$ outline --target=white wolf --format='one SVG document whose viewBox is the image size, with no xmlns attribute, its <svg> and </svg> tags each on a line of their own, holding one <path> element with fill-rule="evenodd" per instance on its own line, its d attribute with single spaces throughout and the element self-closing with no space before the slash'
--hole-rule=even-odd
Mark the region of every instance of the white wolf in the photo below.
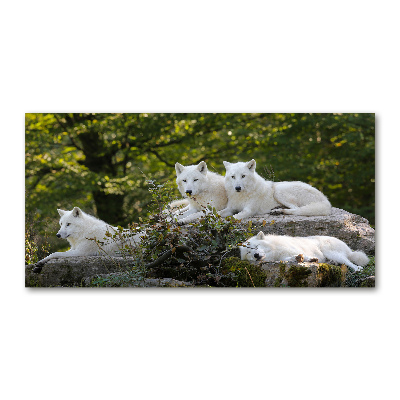
<svg viewBox="0 0 400 400">
<path fill-rule="evenodd" d="M 216 173 L 208 171 L 206 162 L 202 161 L 197 165 L 184 166 L 178 163 L 175 164 L 176 173 L 177 177 L 176 182 L 180 192 L 186 199 L 170 203 L 172 208 L 182 204 L 188 204 L 187 206 L 179 210 L 175 214 L 179 223 L 187 223 L 203 216 L 203 212 L 207 212 L 207 206 L 210 205 L 219 211 L 226 207 L 227 203 L 227 196 L 224 183 L 224 177 Z"/>
<path fill-rule="evenodd" d="M 306 262 L 318 260 L 318 262 L 323 262 L 330 259 L 333 262 L 347 265 L 357 271 L 367 264 L 369 260 L 365 253 L 361 251 L 353 251 L 342 241 L 334 237 L 326 236 L 292 237 L 288 236 L 266 235 L 261 230 L 257 235 L 251 238 L 240 246 L 241 260 L 247 260 L 251 262 L 294 261 L 298 255 L 302 254 Z"/>
<path fill-rule="evenodd" d="M 42 265 L 51 259 L 62 257 L 87 256 L 95 256 L 107 254 L 112 255 L 116 255 L 121 248 L 127 244 L 133 245 L 137 244 L 140 240 L 141 233 L 131 235 L 129 230 L 124 230 L 120 232 L 117 227 L 113 227 L 105 222 L 85 213 L 79 207 L 75 207 L 70 211 L 58 209 L 60 216 L 60 229 L 56 235 L 59 238 L 67 239 L 71 246 L 71 249 L 65 252 L 55 252 L 46 257 L 35 264 L 34 272 L 40 272 Z"/>
<path fill-rule="evenodd" d="M 225 169 L 226 167 L 225 185 L 228 196 L 228 204 L 226 208 L 219 213 L 223 217 L 233 215 L 235 218 L 240 219 L 257 215 L 269 213 L 274 208 L 280 206 L 288 207 L 288 209 L 281 209 L 277 211 L 293 215 L 318 216 L 329 215 L 331 212 L 331 205 L 327 198 L 320 191 L 305 183 L 299 181 L 285 182 L 276 182 L 267 181 L 260 176 L 255 172 L 256 164 L 254 159 L 248 162 L 231 163 L 224 161 Z"/>
</svg>

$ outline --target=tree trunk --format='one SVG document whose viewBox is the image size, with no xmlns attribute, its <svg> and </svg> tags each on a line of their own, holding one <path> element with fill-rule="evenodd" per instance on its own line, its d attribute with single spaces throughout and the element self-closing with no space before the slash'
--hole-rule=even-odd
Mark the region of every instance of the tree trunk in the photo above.
<svg viewBox="0 0 400 400">
<path fill-rule="evenodd" d="M 99 218 L 112 225 L 124 225 L 124 221 L 121 219 L 123 211 L 124 195 L 120 194 L 105 194 L 103 190 L 93 191 L 93 197 L 96 205 L 98 218 Z"/>
</svg>

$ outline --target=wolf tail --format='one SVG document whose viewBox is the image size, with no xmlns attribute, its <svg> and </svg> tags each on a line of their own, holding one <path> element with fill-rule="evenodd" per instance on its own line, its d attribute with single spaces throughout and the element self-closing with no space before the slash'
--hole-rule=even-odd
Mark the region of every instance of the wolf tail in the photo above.
<svg viewBox="0 0 400 400">
<path fill-rule="evenodd" d="M 360 266 L 364 266 L 368 264 L 369 260 L 369 259 L 365 253 L 361 251 L 353 251 L 348 257 L 353 263 Z"/>
<path fill-rule="evenodd" d="M 314 202 L 301 207 L 285 209 L 282 211 L 286 214 L 292 215 L 315 216 L 325 216 L 331 214 L 331 204 L 327 199 L 326 201 Z"/>
</svg>

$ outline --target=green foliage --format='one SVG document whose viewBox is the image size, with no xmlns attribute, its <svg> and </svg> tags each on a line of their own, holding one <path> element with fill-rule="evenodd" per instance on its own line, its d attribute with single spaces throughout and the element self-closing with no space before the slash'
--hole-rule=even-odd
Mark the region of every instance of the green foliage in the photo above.
<svg viewBox="0 0 400 400">
<path fill-rule="evenodd" d="M 230 277 L 232 280 L 231 286 L 242 287 L 265 287 L 265 281 L 267 276 L 265 272 L 260 265 L 251 264 L 251 263 L 247 261 L 243 261 L 237 257 L 231 257 L 224 260 L 223 264 L 222 273 L 226 276 Z"/>
<path fill-rule="evenodd" d="M 158 259 L 168 253 L 171 256 L 164 260 L 161 269 L 153 265 L 148 271 L 150 277 L 169 277 L 186 281 L 194 281 L 198 284 L 225 286 L 225 281 L 221 280 L 221 265 L 224 259 L 237 252 L 237 244 L 247 239 L 251 233 L 240 225 L 237 220 L 230 218 L 224 219 L 217 214 L 216 210 L 209 206 L 204 211 L 204 216 L 198 220 L 186 225 L 181 225 L 167 214 L 163 212 L 151 216 L 146 226 L 146 234 L 143 238 L 143 250 L 148 267 Z M 163 198 L 162 193 L 164 189 L 161 185 L 157 185 L 156 198 Z M 159 208 L 164 209 L 160 204 Z"/>
<path fill-rule="evenodd" d="M 141 272 L 135 269 L 133 269 L 130 271 L 119 273 L 110 274 L 106 276 L 98 276 L 92 279 L 88 286 L 93 287 L 125 287 L 140 286 L 140 283 L 144 281 L 144 278 Z"/>
<path fill-rule="evenodd" d="M 207 162 L 209 169 L 224 174 L 223 160 L 234 161 L 256 159 L 258 172 L 266 178 L 277 181 L 302 180 L 325 192 L 334 206 L 362 215 L 374 225 L 375 190 L 374 181 L 375 159 L 374 114 L 163 114 L 82 114 L 26 114 L 26 167 L 27 211 L 34 213 L 42 231 L 44 217 L 58 218 L 56 208 L 70 209 L 76 205 L 93 213 L 109 223 L 125 226 L 132 221 L 137 221 L 155 211 L 150 206 L 154 200 L 146 182 L 154 180 L 169 188 L 174 198 L 179 196 L 175 183 L 175 161 L 184 165 L 195 164 L 202 160 Z"/>
<path fill-rule="evenodd" d="M 33 264 L 47 256 L 50 252 L 50 246 L 46 239 L 46 237 L 39 235 L 38 231 L 36 228 L 31 215 L 26 215 L 25 224 L 26 227 L 25 232 L 25 265 Z"/>
<path fill-rule="evenodd" d="M 133 257 L 132 266 L 128 274 L 115 274 L 109 277 L 98 277 L 90 284 L 96 286 L 128 286 L 139 279 L 152 278 L 173 278 L 179 280 L 193 282 L 197 285 L 216 286 L 247 286 L 247 278 L 237 270 L 224 273 L 221 266 L 226 258 L 238 253 L 237 245 L 248 238 L 252 234 L 249 229 L 240 225 L 237 220 L 230 218 L 225 219 L 219 216 L 213 208 L 204 209 L 204 216 L 191 224 L 181 225 L 166 210 L 166 204 L 169 200 L 170 188 L 152 181 L 148 183 L 153 198 L 151 208 L 156 212 L 141 220 L 141 224 L 134 224 L 129 227 L 132 235 L 140 230 L 143 235 L 140 243 L 137 247 L 121 246 L 121 256 Z M 120 243 L 121 235 L 127 235 L 127 231 L 121 230 L 108 238 Z M 253 274 L 254 267 L 249 267 L 248 273 Z M 259 285 L 256 273 L 254 276 L 255 284 Z"/>
<path fill-rule="evenodd" d="M 368 265 L 364 267 L 361 271 L 354 272 L 350 270 L 347 272 L 346 277 L 345 286 L 349 287 L 353 287 L 368 286 L 363 284 L 367 279 L 367 278 L 371 276 L 375 276 L 375 256 L 371 256 Z"/>
<path fill-rule="evenodd" d="M 236 245 L 253 234 L 252 227 L 243 228 L 232 218 L 222 219 L 211 207 L 203 218 L 187 226 L 181 226 L 162 212 L 166 204 L 180 196 L 175 183 L 175 162 L 188 165 L 206 161 L 210 170 L 224 174 L 223 161 L 246 161 L 254 158 L 257 162 L 257 172 L 265 178 L 273 181 L 300 180 L 315 186 L 328 196 L 332 205 L 366 217 L 374 226 L 375 190 L 375 114 L 173 114 L 128 114 L 60 113 L 56 114 L 26 114 L 26 213 L 31 216 L 26 225 L 26 263 L 34 263 L 56 249 L 55 244 L 44 239 L 47 231 L 54 232 L 58 219 L 57 208 L 68 209 L 78 206 L 113 225 L 129 226 L 134 233 L 138 228 L 146 230 L 141 245 L 134 249 L 128 247 L 121 250 L 121 254 L 133 256 L 132 277 L 162 276 L 156 262 L 163 257 L 162 275 L 206 285 L 218 286 L 247 285 L 243 280 L 257 275 L 247 267 L 226 273 L 222 268 L 224 260 L 235 255 Z M 346 286 L 360 286 L 373 268 L 369 266 L 361 273 L 350 274 L 346 282 Z M 123 285 L 123 277 L 112 278 Z M 294 277 L 299 277 L 298 271 L 292 271 Z"/>
</svg>

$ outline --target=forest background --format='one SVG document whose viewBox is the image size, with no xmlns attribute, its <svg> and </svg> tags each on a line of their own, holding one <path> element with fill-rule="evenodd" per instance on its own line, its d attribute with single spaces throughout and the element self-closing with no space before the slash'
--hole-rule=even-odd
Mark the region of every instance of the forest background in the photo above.
<svg viewBox="0 0 400 400">
<path fill-rule="evenodd" d="M 196 113 L 190 114 L 168 113 L 139 114 L 129 113 L 47 113 L 25 114 L 26 145 L 26 221 L 33 222 L 41 235 L 53 236 L 57 230 L 58 214 L 56 208 L 72 209 L 75 205 L 111 224 L 125 226 L 150 213 L 151 194 L 148 189 L 148 180 L 173 188 L 174 198 L 180 198 L 175 182 L 175 162 L 190 166 L 206 160 L 209 170 L 225 175 L 222 161 L 247 161 L 253 158 L 257 161 L 257 172 L 266 179 L 276 181 L 305 181 L 328 195 L 332 205 L 367 218 L 371 225 L 375 225 L 375 115 L 367 113 L 297 114 L 246 114 Z"/>
</svg>

